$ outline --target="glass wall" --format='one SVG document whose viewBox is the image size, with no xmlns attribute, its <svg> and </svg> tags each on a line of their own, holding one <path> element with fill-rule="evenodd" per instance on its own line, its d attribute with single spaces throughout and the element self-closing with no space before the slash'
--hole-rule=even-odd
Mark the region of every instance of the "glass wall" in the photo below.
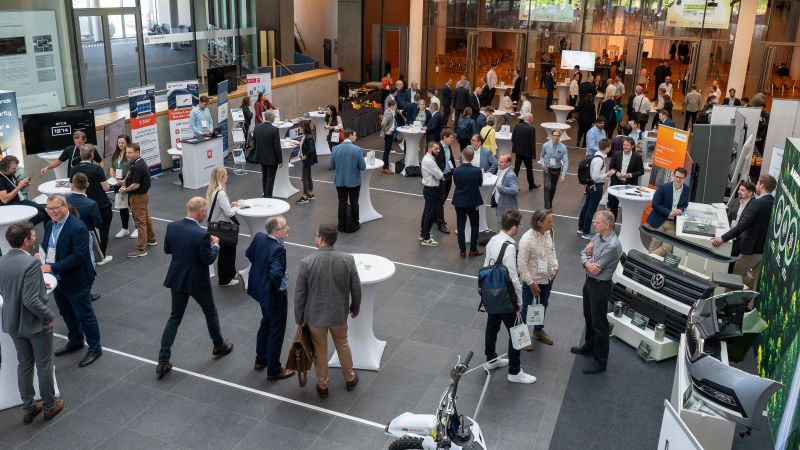
<svg viewBox="0 0 800 450">
<path fill-rule="evenodd" d="M 144 47 L 145 71 L 147 82 L 156 86 L 156 90 L 164 90 L 166 82 L 196 79 L 197 75 L 194 35 L 192 26 L 191 5 L 190 0 L 176 0 L 172 2 L 167 2 L 155 0 L 140 0 L 141 18 Z"/>
</svg>

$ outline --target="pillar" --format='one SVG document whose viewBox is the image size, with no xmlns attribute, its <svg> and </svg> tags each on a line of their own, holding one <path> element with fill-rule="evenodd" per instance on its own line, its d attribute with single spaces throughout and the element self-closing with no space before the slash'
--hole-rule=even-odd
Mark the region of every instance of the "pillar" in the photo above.
<svg viewBox="0 0 800 450">
<path fill-rule="evenodd" d="M 757 0 L 742 0 L 740 6 L 730 69 L 727 86 L 723 91 L 724 92 L 732 88 L 740 95 L 744 90 L 748 64 L 754 31 L 757 5 Z"/>
<path fill-rule="evenodd" d="M 409 3 L 410 10 L 409 15 L 409 42 L 408 55 L 409 55 L 407 80 L 422 80 L 422 59 L 424 56 L 422 35 L 423 31 L 424 0 L 410 0 Z"/>
</svg>

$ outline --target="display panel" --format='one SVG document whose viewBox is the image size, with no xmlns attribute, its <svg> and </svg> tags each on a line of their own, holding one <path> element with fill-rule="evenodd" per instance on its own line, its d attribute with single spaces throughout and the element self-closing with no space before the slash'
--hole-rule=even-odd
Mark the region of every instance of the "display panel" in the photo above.
<svg viewBox="0 0 800 450">
<path fill-rule="evenodd" d="M 72 134 L 76 131 L 82 131 L 86 133 L 88 143 L 97 144 L 95 125 L 94 109 L 77 109 L 55 112 L 26 115 L 22 115 L 22 121 L 26 152 L 28 154 L 35 154 L 62 149 L 73 144 Z"/>
<path fill-rule="evenodd" d="M 593 71 L 595 67 L 596 54 L 595 52 L 581 51 L 563 50 L 561 53 L 561 61 L 560 68 L 564 70 L 572 70 L 576 65 L 580 66 L 580 70 Z"/>
<path fill-rule="evenodd" d="M 218 95 L 217 86 L 221 81 L 228 80 L 228 92 L 234 92 L 237 88 L 237 67 L 234 65 L 229 65 L 227 66 L 221 66 L 207 69 L 207 77 L 208 95 L 213 96 Z"/>
<path fill-rule="evenodd" d="M 571 0 L 524 0 L 520 3 L 519 16 L 519 20 L 528 20 L 546 22 L 556 22 L 569 23 L 573 21 L 575 8 L 573 6 Z"/>
<path fill-rule="evenodd" d="M 673 3 L 667 10 L 667 20 L 666 25 L 672 27 L 698 28 L 713 29 L 726 29 L 730 26 L 731 8 L 732 3 L 728 1 L 702 0 L 681 0 Z"/>
</svg>

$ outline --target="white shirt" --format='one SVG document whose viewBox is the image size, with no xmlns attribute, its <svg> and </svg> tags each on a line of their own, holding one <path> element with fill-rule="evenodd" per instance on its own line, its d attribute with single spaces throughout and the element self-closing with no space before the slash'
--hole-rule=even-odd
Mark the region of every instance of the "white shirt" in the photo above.
<svg viewBox="0 0 800 450">
<path fill-rule="evenodd" d="M 578 96 L 579 94 L 579 84 L 577 80 L 573 79 L 570 83 L 569 92 L 570 96 Z"/>
<path fill-rule="evenodd" d="M 480 162 L 480 157 L 481 153 L 479 148 L 477 151 L 474 151 L 474 156 L 471 162 L 472 165 L 479 168 L 481 167 Z"/>
<path fill-rule="evenodd" d="M 683 185 L 681 185 L 681 188 L 676 190 L 673 182 L 673 195 L 672 208 L 673 210 L 677 209 L 677 206 L 679 202 L 681 193 L 682 193 Z"/>
<path fill-rule="evenodd" d="M 616 89 L 616 96 L 621 96 L 625 93 L 625 89 L 624 85 L 621 81 L 614 84 L 614 85 Z"/>
<path fill-rule="evenodd" d="M 628 153 L 624 151 L 623 150 L 623 155 L 622 159 L 621 170 L 622 173 L 627 173 L 627 171 L 633 152 Z"/>
<path fill-rule="evenodd" d="M 421 165 L 422 185 L 429 187 L 439 187 L 439 181 L 444 177 L 434 158 L 431 154 L 426 152 L 422 160 Z"/>
<path fill-rule="evenodd" d="M 531 104 L 529 100 L 525 100 L 522 104 L 520 111 L 520 116 L 523 120 L 527 113 L 531 113 Z"/>
<path fill-rule="evenodd" d="M 633 106 L 635 111 L 639 113 L 649 113 L 651 106 L 650 102 L 644 94 L 640 94 L 642 95 L 637 96 L 634 100 Z"/>
<path fill-rule="evenodd" d="M 440 106 L 441 106 L 441 104 L 439 98 L 434 95 L 430 98 L 430 104 L 436 104 Z"/>
<path fill-rule="evenodd" d="M 492 69 L 487 72 L 486 79 L 486 84 L 488 85 L 489 89 L 493 89 L 497 84 L 497 76 L 496 72 Z"/>
<path fill-rule="evenodd" d="M 663 88 L 666 90 L 666 94 L 670 95 L 671 98 L 673 94 L 673 86 L 670 82 L 670 84 L 668 84 L 665 82 L 663 82 L 659 87 L 659 89 Z"/>
<path fill-rule="evenodd" d="M 500 253 L 503 243 L 507 241 L 511 243 L 507 248 L 501 263 L 506 266 L 509 275 L 517 295 L 517 301 L 521 306 L 522 300 L 521 286 L 517 269 L 517 252 L 516 243 L 512 237 L 501 231 L 491 238 L 486 245 L 484 267 L 494 263 Z"/>
</svg>

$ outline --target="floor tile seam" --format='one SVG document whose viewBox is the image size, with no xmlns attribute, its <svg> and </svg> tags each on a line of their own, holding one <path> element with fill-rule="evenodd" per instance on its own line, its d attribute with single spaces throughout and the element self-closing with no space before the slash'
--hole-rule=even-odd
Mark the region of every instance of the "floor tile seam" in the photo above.
<svg viewBox="0 0 800 450">
<path fill-rule="evenodd" d="M 172 371 L 185 374 L 196 378 L 215 383 L 272 399 L 297 406 L 305 408 L 321 413 L 349 420 L 366 426 L 370 426 L 375 428 L 384 429 L 384 424 L 382 424 L 327 408 L 302 402 L 297 400 L 271 393 L 200 373 L 177 367 L 173 367 Z M 104 351 L 108 352 L 139 361 L 140 362 L 154 366 L 158 364 L 156 361 L 111 348 L 104 347 Z M 63 340 L 67 340 L 66 336 L 57 333 L 53 335 Z M 186 398 L 181 395 L 170 391 L 167 393 Z M 189 399 L 192 401 L 201 405 L 202 403 Z"/>
<path fill-rule="evenodd" d="M 269 410 L 264 416 L 263 418 L 257 418 L 245 415 L 225 407 L 218 406 L 214 404 L 209 404 L 203 403 L 188 396 L 181 393 L 175 392 L 178 387 L 191 379 L 187 377 L 185 380 L 178 384 L 168 393 L 182 398 L 191 400 L 198 403 L 214 408 L 248 419 L 252 420 L 259 423 L 265 422 L 266 417 L 271 413 L 272 413 L 277 405 L 273 405 Z M 231 448 L 235 447 L 237 445 L 232 445 Z"/>
</svg>

